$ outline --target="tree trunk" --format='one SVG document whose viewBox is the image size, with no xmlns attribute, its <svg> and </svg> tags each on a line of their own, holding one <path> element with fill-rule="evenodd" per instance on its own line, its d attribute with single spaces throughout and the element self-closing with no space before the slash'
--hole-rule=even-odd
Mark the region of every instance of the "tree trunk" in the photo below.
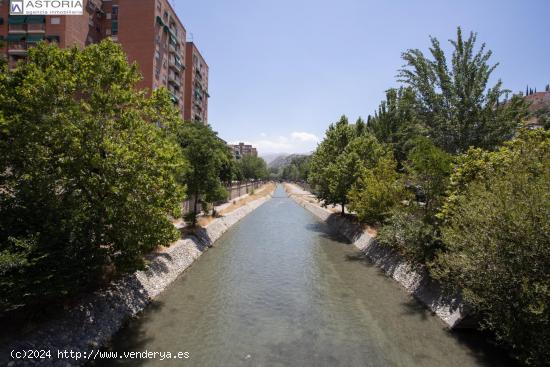
<svg viewBox="0 0 550 367">
<path fill-rule="evenodd" d="M 345 216 L 345 202 L 344 200 L 341 204 L 341 212 L 342 216 Z"/>
<path fill-rule="evenodd" d="M 194 202 L 193 215 L 193 226 L 195 226 L 197 222 L 197 210 L 198 198 L 198 194 L 199 193 L 195 192 Z"/>
</svg>

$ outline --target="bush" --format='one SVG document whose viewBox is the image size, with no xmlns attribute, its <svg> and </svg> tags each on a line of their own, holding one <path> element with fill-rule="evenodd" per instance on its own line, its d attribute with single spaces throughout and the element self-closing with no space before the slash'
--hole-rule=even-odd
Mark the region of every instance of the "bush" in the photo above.
<svg viewBox="0 0 550 367">
<path fill-rule="evenodd" d="M 107 41 L 82 49 L 75 48 L 61 50 L 52 45 L 41 44 L 29 51 L 29 61 L 0 74 L 0 312 L 24 306 L 42 305 L 98 284 L 105 268 L 114 266 L 120 271 L 130 271 L 143 265 L 143 254 L 176 238 L 177 234 L 167 215 L 178 217 L 184 189 L 177 180 L 186 166 L 180 148 L 157 126 L 179 117 L 165 91 L 155 92 L 150 99 L 133 88 L 140 78 L 135 66 L 129 66 L 121 48 L 112 42 Z"/>
<path fill-rule="evenodd" d="M 479 174 L 462 181 L 454 197 L 452 210 L 447 212 L 446 224 L 442 230 L 445 249 L 437 258 L 432 272 L 435 277 L 462 291 L 465 299 L 482 317 L 481 326 L 495 332 L 498 339 L 508 344 L 525 363 L 541 366 L 550 360 L 550 259 L 550 198 L 549 185 L 550 179 L 550 136 L 548 132 L 538 131 L 525 134 L 497 152 L 491 154 L 485 169 L 478 169 Z M 458 170 L 455 181 L 464 176 L 465 170 Z M 481 165 L 469 165 L 477 168 Z"/>
<path fill-rule="evenodd" d="M 425 223 L 420 212 L 411 208 L 400 208 L 393 211 L 391 216 L 379 232 L 377 238 L 378 243 L 388 246 L 393 248 L 415 264 L 425 264 L 430 262 L 441 247 L 441 242 L 439 238 L 438 231 L 436 227 L 430 224 Z"/>
<path fill-rule="evenodd" d="M 428 220 L 432 220 L 439 207 L 448 185 L 452 169 L 453 157 L 441 149 L 437 147 L 428 138 L 420 137 L 414 140 L 414 147 L 410 152 L 405 166 L 409 182 L 420 189 L 424 197 L 424 210 Z"/>
<path fill-rule="evenodd" d="M 400 203 L 404 198 L 404 187 L 399 175 L 396 171 L 397 163 L 393 158 L 391 152 L 379 160 L 372 169 L 364 167 L 357 181 L 348 195 L 350 210 L 357 213 L 359 220 L 363 222 L 372 223 L 382 222 L 388 215 L 390 210 Z"/>
</svg>

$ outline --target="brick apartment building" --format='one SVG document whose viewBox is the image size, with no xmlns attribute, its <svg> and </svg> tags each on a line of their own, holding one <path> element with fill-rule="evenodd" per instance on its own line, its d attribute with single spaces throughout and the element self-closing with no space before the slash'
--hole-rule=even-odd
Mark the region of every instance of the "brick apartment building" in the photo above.
<svg viewBox="0 0 550 367">
<path fill-rule="evenodd" d="M 208 66 L 197 47 L 193 42 L 187 42 L 186 47 L 186 51 L 185 88 L 186 93 L 185 98 L 184 119 L 191 121 L 199 121 L 208 122 Z"/>
<path fill-rule="evenodd" d="M 84 0 L 84 15 L 56 16 L 9 16 L 9 0 L 0 0 L 0 53 L 6 56 L 11 66 L 21 59 L 25 58 L 28 49 L 43 40 L 58 43 L 62 48 L 74 45 L 83 47 L 109 37 L 120 44 L 127 55 L 130 62 L 138 62 L 143 79 L 137 87 L 153 90 L 162 87 L 166 87 L 186 120 L 200 121 L 207 124 L 208 67 L 194 43 L 186 41 L 186 30 L 168 0 Z M 187 75 L 191 82 L 185 83 Z M 186 71 L 186 64 L 190 70 Z"/>
<path fill-rule="evenodd" d="M 240 143 L 236 145 L 229 145 L 235 159 L 238 160 L 245 156 L 249 155 L 257 157 L 257 149 L 251 145 L 247 145 L 241 142 L 242 143 Z"/>
</svg>

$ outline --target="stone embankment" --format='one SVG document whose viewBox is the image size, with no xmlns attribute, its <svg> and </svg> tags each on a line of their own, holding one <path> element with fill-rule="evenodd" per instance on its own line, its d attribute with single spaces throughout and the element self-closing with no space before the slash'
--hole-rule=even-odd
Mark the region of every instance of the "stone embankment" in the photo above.
<svg viewBox="0 0 550 367">
<path fill-rule="evenodd" d="M 66 312 L 61 318 L 48 321 L 29 334 L 0 348 L 0 366 L 77 366 L 85 364 L 99 349 L 107 344 L 111 338 L 123 325 L 126 320 L 135 316 L 149 304 L 170 284 L 233 225 L 271 198 L 274 186 L 269 185 L 262 188 L 263 194 L 258 194 L 259 198 L 249 197 L 245 203 L 221 217 L 215 219 L 192 235 L 178 241 L 162 251 L 153 253 L 147 256 L 148 267 L 143 271 L 137 271 L 112 284 L 107 288 L 87 296 Z M 13 360 L 10 356 L 12 350 L 43 350 L 51 352 L 51 359 L 23 359 Z M 58 351 L 79 352 L 82 359 L 57 359 Z"/>
<path fill-rule="evenodd" d="M 332 229 L 342 235 L 366 255 L 369 260 L 382 269 L 386 275 L 391 277 L 402 285 L 407 291 L 426 306 L 450 328 L 457 328 L 466 315 L 466 310 L 459 296 L 450 297 L 445 295 L 439 283 L 431 279 L 425 268 L 414 266 L 393 250 L 376 242 L 374 237 L 370 234 L 359 224 L 341 216 L 330 210 L 322 207 L 314 195 L 293 184 L 285 184 L 285 189 L 291 198 L 300 205 L 328 224 Z"/>
</svg>

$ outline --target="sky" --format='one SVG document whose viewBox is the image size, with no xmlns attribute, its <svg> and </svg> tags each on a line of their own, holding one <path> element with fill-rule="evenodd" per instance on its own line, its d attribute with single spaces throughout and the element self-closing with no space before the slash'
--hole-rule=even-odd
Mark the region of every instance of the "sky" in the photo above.
<svg viewBox="0 0 550 367">
<path fill-rule="evenodd" d="M 493 52 L 491 63 L 500 62 L 493 79 L 502 79 L 505 87 L 515 92 L 524 91 L 527 84 L 541 91 L 550 81 L 550 0 L 278 0 L 170 0 L 187 29 L 187 39 L 195 41 L 209 66 L 209 122 L 221 138 L 231 143 L 243 142 L 255 144 L 261 156 L 271 153 L 306 153 L 314 150 L 329 125 L 344 114 L 353 122 L 360 116 L 365 118 L 376 110 L 387 89 L 399 85 L 395 77 L 402 64 L 401 53 L 413 47 L 428 52 L 430 35 L 436 37 L 447 47 L 447 40 L 455 37 L 457 25 L 465 32 L 478 32 L 478 43 L 485 42 Z"/>
</svg>

